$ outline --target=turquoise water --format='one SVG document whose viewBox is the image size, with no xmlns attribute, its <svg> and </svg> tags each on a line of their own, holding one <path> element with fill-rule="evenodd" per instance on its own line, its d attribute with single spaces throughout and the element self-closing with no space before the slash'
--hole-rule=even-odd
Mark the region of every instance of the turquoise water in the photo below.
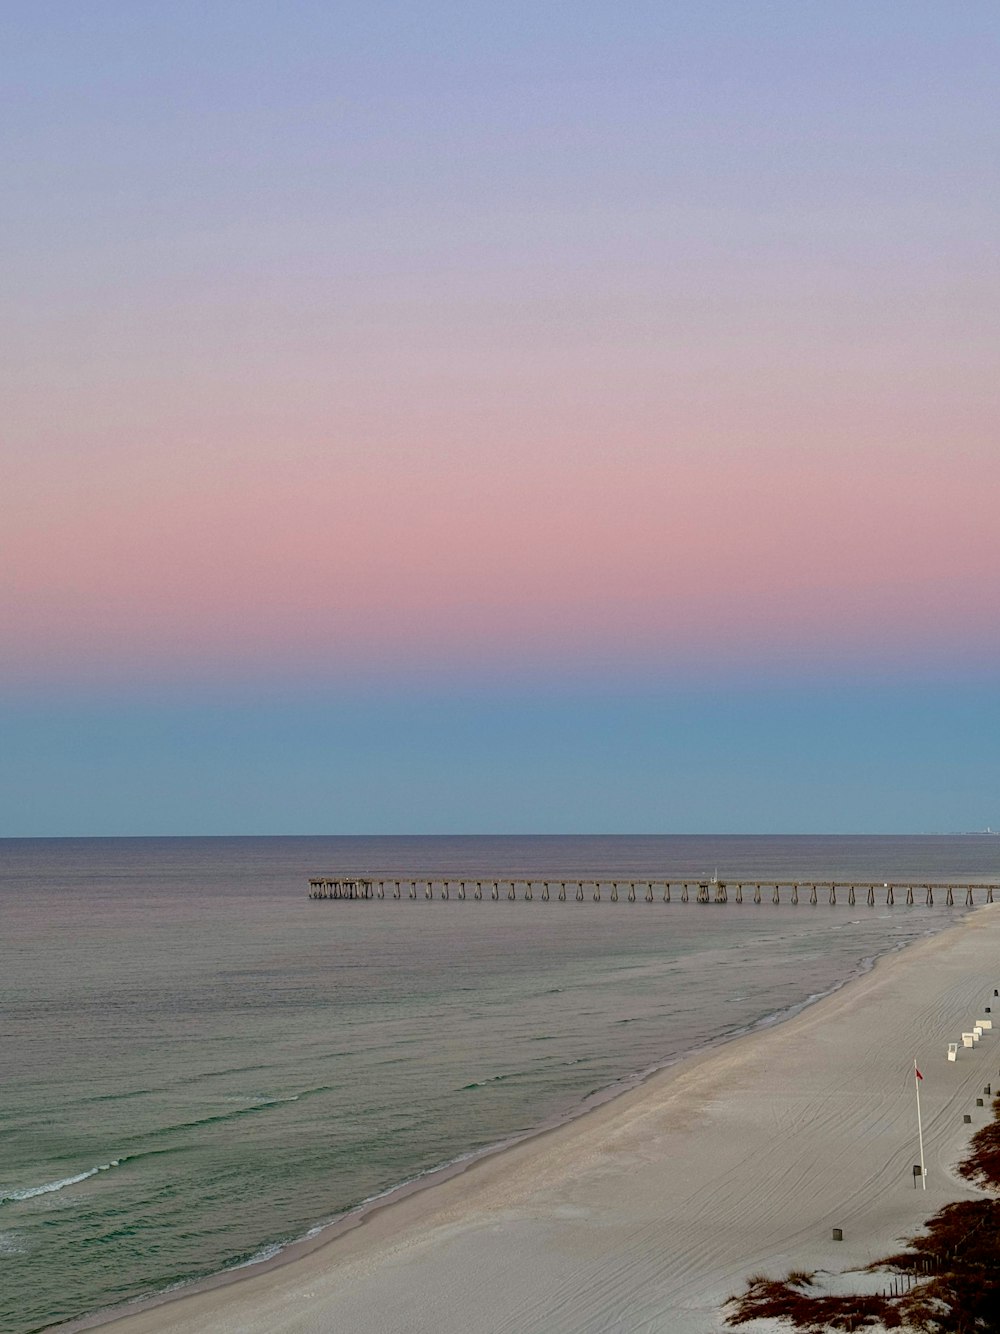
<svg viewBox="0 0 1000 1334">
<path fill-rule="evenodd" d="M 845 980 L 879 953 L 953 921 L 960 909 L 665 904 L 593 902 L 424 901 L 312 902 L 305 897 L 308 875 L 338 871 L 577 874 L 759 877 L 996 880 L 1000 840 L 971 837 L 922 839 L 678 838 L 9 840 L 0 843 L 4 1095 L 0 1125 L 0 1331 L 22 1334 L 259 1257 L 381 1191 L 442 1163 L 572 1111 L 588 1094 L 782 1013 Z"/>
</svg>

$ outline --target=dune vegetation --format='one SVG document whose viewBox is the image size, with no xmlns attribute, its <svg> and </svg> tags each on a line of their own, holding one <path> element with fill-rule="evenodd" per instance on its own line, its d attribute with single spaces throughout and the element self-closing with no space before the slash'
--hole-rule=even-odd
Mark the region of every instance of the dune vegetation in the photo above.
<svg viewBox="0 0 1000 1334">
<path fill-rule="evenodd" d="M 869 1272 L 885 1274 L 888 1281 L 883 1292 L 846 1294 L 825 1292 L 815 1272 L 793 1271 L 780 1280 L 761 1274 L 751 1276 L 743 1293 L 728 1300 L 727 1324 L 733 1328 L 761 1319 L 778 1320 L 801 1334 L 890 1330 L 914 1331 L 920 1334 L 992 1334 L 1000 1329 L 1000 1198 L 993 1196 L 948 1204 L 928 1219 L 920 1235 L 905 1239 L 905 1250 L 869 1265 Z M 993 1102 L 994 1119 L 971 1138 L 968 1154 L 958 1166 L 960 1176 L 991 1192 L 1000 1191 L 1000 1095 Z"/>
</svg>

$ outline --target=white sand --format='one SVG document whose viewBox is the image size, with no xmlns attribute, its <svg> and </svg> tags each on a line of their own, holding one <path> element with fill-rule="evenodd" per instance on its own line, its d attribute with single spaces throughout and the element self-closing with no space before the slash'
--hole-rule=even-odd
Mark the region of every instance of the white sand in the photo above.
<svg viewBox="0 0 1000 1334">
<path fill-rule="evenodd" d="M 722 1328 L 719 1306 L 752 1271 L 856 1267 L 887 1253 L 945 1202 L 977 1193 L 953 1174 L 971 1133 L 991 1115 L 974 1103 L 1000 1071 L 1000 1028 L 949 1064 L 945 1048 L 984 1011 L 1000 982 L 1000 912 L 986 907 L 944 934 L 881 961 L 872 972 L 785 1023 L 679 1065 L 570 1124 L 479 1162 L 465 1172 L 373 1213 L 363 1225 L 279 1267 L 246 1270 L 242 1280 L 176 1299 L 114 1322 L 115 1334 L 503 1334 L 606 1334 L 611 1331 L 705 1334 Z M 912 1167 L 918 1159 L 912 1062 L 920 1059 L 928 1189 L 914 1189 Z M 830 1240 L 833 1226 L 844 1228 L 843 1244 Z"/>
</svg>

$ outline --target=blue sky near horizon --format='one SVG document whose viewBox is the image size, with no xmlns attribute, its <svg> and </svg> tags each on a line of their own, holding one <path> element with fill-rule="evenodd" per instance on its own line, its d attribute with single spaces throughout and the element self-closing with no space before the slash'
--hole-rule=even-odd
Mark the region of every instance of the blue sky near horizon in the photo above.
<svg viewBox="0 0 1000 1334">
<path fill-rule="evenodd" d="M 5 182 L 0 454 L 0 836 L 222 832 L 932 832 L 1000 825 L 1000 443 L 998 200 L 1000 9 L 990 0 L 947 5 L 927 0 L 712 0 L 691 4 L 458 3 L 95 0 L 84 7 L 14 0 L 0 12 L 0 167 Z"/>
<path fill-rule="evenodd" d="M 993 683 L 967 682 L 959 686 L 712 687 L 610 695 L 553 688 L 512 693 L 452 691 L 202 700 L 196 698 L 38 701 L 0 712 L 0 836 L 311 833 L 951 833 L 1000 826 L 995 778 L 1000 708 Z"/>
</svg>

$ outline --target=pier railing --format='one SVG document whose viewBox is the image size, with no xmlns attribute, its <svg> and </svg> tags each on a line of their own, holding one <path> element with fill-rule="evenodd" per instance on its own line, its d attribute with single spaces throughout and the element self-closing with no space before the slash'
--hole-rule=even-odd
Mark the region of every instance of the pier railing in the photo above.
<svg viewBox="0 0 1000 1334">
<path fill-rule="evenodd" d="M 320 900 L 414 899 L 519 901 L 608 901 L 719 904 L 752 902 L 825 904 L 853 906 L 860 901 L 870 906 L 935 905 L 971 907 L 1000 899 L 1000 884 L 820 880 L 809 882 L 786 880 L 708 880 L 645 878 L 609 878 L 605 875 L 577 878 L 542 878 L 519 875 L 433 875 L 427 872 L 416 875 L 320 876 L 309 879 L 309 898 Z"/>
</svg>

